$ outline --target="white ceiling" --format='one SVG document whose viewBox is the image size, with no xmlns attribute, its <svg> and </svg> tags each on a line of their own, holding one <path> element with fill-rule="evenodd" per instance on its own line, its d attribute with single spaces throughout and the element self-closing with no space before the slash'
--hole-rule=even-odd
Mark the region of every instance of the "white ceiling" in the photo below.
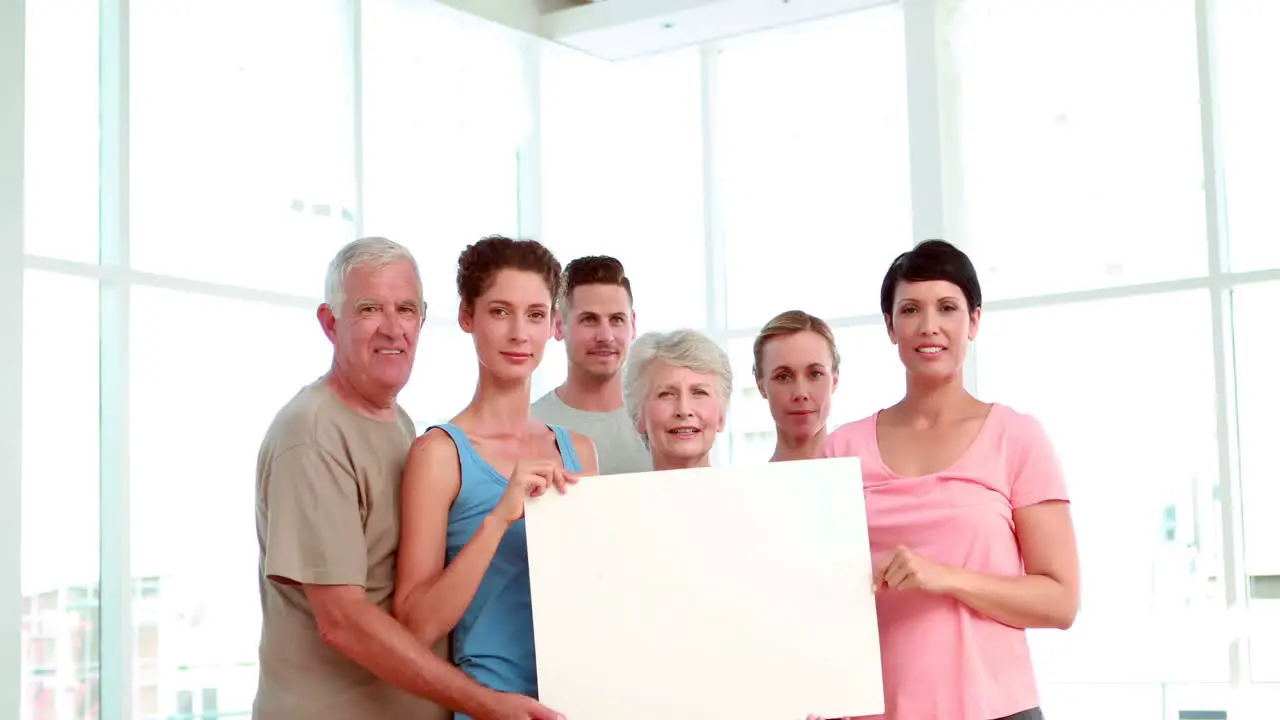
<svg viewBox="0 0 1280 720">
<path fill-rule="evenodd" d="M 439 0 L 444 4 L 530 34 L 572 47 L 607 60 L 619 60 L 706 42 L 883 4 L 889 0 Z"/>
</svg>

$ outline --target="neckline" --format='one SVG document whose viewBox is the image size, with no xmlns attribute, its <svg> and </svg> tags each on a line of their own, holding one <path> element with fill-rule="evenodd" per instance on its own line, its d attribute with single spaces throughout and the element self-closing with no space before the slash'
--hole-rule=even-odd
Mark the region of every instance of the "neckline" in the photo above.
<svg viewBox="0 0 1280 720">
<path fill-rule="evenodd" d="M 559 395 L 558 390 L 552 389 L 551 394 L 562 407 L 572 412 L 588 416 L 613 416 L 626 413 L 626 409 L 625 404 L 612 410 L 589 410 L 572 405 L 567 402 Z"/>
<path fill-rule="evenodd" d="M 455 423 L 446 423 L 456 429 L 463 439 L 466 445 L 466 450 L 480 466 L 494 478 L 500 480 L 504 486 L 509 483 L 510 478 L 500 472 L 485 458 L 478 452 L 466 431 Z M 560 457 L 562 467 L 568 469 L 566 449 L 562 446 L 562 436 L 553 425 L 544 423 L 545 427 L 552 432 L 555 444 Z M 564 438 L 570 440 L 572 438 Z"/>
<path fill-rule="evenodd" d="M 981 427 L 969 445 L 953 460 L 945 467 L 935 472 L 918 475 L 904 475 L 889 467 L 880 451 L 879 440 L 879 417 L 884 410 L 878 410 L 871 418 L 871 446 L 875 456 L 876 463 L 880 468 L 890 479 L 909 480 L 917 480 L 929 478 L 952 472 L 958 467 L 962 466 L 984 441 L 994 425 L 993 418 L 1004 407 L 999 403 L 992 402 Z"/>
</svg>

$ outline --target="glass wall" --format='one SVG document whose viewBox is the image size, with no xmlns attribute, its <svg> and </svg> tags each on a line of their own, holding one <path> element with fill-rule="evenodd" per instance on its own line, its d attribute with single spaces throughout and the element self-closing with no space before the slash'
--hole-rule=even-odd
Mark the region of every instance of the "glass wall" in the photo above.
<svg viewBox="0 0 1280 720">
<path fill-rule="evenodd" d="M 1280 703 L 1280 528 L 1270 517 L 1280 480 L 1265 450 L 1279 433 L 1271 308 L 1280 301 L 1280 235 L 1264 218 L 1280 189 L 1275 42 L 1276 3 L 1255 0 L 914 0 L 613 64 L 510 32 L 435 3 L 391 0 L 207 4 L 129 2 L 126 55 L 101 38 L 121 27 L 118 5 L 87 0 L 27 2 L 23 278 L 21 546 L 13 550 L 21 589 L 21 671 L 0 684 L 17 690 L 20 720 L 127 718 L 245 717 L 254 695 L 259 621 L 251 491 L 257 443 L 275 411 L 296 389 L 326 371 L 330 349 L 314 318 L 328 256 L 356 234 L 385 235 L 409 244 L 422 263 L 429 312 L 417 368 L 401 399 L 420 426 L 449 417 L 469 400 L 476 373 L 469 338 L 457 328 L 453 265 L 466 244 L 489 233 L 538 236 L 561 257 L 616 254 L 633 277 L 639 331 L 699 327 L 723 342 L 734 363 L 736 389 L 720 462 L 759 463 L 773 450 L 773 424 L 750 375 L 752 337 L 772 314 L 798 307 L 831 320 L 844 359 L 831 424 L 858 419 L 900 398 L 904 375 L 877 310 L 879 281 L 890 260 L 913 244 L 913 187 L 930 186 L 947 202 L 947 234 L 973 253 L 989 299 L 967 378 L 976 394 L 1037 415 L 1052 434 L 1071 482 L 1084 574 L 1084 603 L 1075 628 L 1031 635 L 1046 711 L 1056 718 L 1124 717 L 1174 720 L 1182 710 L 1260 711 Z M 563 379 L 563 351 L 553 343 L 535 381 L 541 392 Z M 931 75 L 941 91 L 924 103 L 910 84 Z M 916 162 L 939 143 L 912 134 L 940 127 L 942 156 Z M 127 71 L 128 96 L 117 92 L 99 79 Z M 946 167 L 944 177 L 911 177 L 910 167 Z"/>
</svg>

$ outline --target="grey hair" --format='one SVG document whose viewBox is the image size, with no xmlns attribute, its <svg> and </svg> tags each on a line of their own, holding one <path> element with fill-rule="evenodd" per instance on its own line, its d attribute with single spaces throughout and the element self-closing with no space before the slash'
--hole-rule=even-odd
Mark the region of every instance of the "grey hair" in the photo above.
<svg viewBox="0 0 1280 720">
<path fill-rule="evenodd" d="M 723 411 L 727 414 L 733 387 L 733 376 L 729 357 L 721 347 L 703 333 L 688 328 L 665 333 L 649 332 L 636 339 L 630 349 L 624 372 L 624 396 L 626 408 L 634 426 L 639 427 L 644 403 L 649 390 L 649 370 L 654 361 L 662 361 L 700 373 L 713 374 L 716 379 L 715 388 L 722 403 Z"/>
<path fill-rule="evenodd" d="M 417 278 L 419 300 L 423 299 L 423 288 L 420 271 L 413 255 L 406 247 L 384 237 L 363 237 L 350 242 L 339 251 L 330 262 L 325 277 L 325 303 L 330 306 L 335 316 L 339 316 L 345 299 L 344 292 L 345 281 L 351 270 L 356 267 L 380 268 L 395 262 L 402 261 L 411 265 Z"/>
</svg>

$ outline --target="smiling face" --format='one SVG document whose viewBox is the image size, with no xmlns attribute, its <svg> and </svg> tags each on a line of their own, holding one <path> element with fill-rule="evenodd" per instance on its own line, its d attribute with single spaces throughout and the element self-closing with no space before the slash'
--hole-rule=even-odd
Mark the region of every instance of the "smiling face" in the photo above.
<svg viewBox="0 0 1280 720">
<path fill-rule="evenodd" d="M 764 344 L 761 352 L 760 377 L 756 383 L 761 394 L 768 402 L 771 414 L 779 431 L 798 436 L 809 436 L 817 433 L 826 426 L 833 394 L 838 382 L 838 375 L 833 371 L 834 359 L 830 346 L 825 338 L 813 331 L 801 331 L 769 338 Z"/>
<path fill-rule="evenodd" d="M 939 380 L 961 374 L 969 343 L 976 338 L 980 316 L 980 308 L 971 312 L 960 287 L 948 281 L 899 282 L 895 292 L 892 316 L 886 319 L 890 338 L 898 347 L 898 353 L 910 376 Z"/>
<path fill-rule="evenodd" d="M 709 465 L 710 454 L 717 434 L 723 430 L 725 422 L 723 400 L 717 396 L 717 377 L 710 373 L 701 373 L 660 360 L 654 360 L 647 372 L 647 390 L 636 430 L 647 437 L 656 469 Z"/>
<path fill-rule="evenodd" d="M 500 380 L 527 380 L 541 361 L 546 343 L 551 333 L 551 312 L 552 296 L 545 279 L 539 273 L 512 269 L 499 270 L 486 290 L 476 298 L 473 307 L 462 306 L 459 315 L 460 328 L 472 335 L 480 364 Z"/>
<path fill-rule="evenodd" d="M 635 334 L 634 315 L 627 292 L 621 285 L 596 283 L 579 286 L 573 290 L 563 309 L 563 316 L 556 319 L 555 336 L 565 342 L 569 363 L 573 368 L 602 379 L 615 377 L 620 372 Z"/>
<path fill-rule="evenodd" d="M 379 267 L 360 265 L 350 269 L 343 282 L 342 306 L 337 314 L 328 304 L 320 306 L 318 314 L 322 327 L 334 346 L 334 369 L 363 396 L 370 398 L 394 398 L 409 380 L 415 357 L 416 347 L 424 317 L 418 276 L 413 264 L 406 262 L 393 262 Z"/>
</svg>

